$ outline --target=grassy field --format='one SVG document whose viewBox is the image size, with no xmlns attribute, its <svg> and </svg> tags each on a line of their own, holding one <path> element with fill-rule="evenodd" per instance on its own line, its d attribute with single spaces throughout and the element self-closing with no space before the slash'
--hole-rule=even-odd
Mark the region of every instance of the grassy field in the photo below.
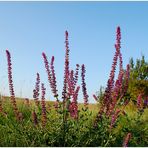
<svg viewBox="0 0 148 148">
<path fill-rule="evenodd" d="M 22 115 L 22 120 L 18 121 L 16 120 L 9 97 L 1 97 L 1 101 L 3 108 L 4 115 L 1 111 L 0 118 L 0 132 L 1 130 L 0 138 L 0 146 L 122 146 L 126 133 L 131 132 L 132 136 L 128 146 L 147 146 L 148 120 L 148 109 L 145 109 L 143 113 L 139 114 L 136 106 L 131 102 L 127 105 L 125 111 L 126 115 L 121 114 L 118 118 L 114 127 L 110 131 L 110 118 L 106 119 L 99 121 L 96 128 L 93 127 L 94 121 L 99 109 L 99 104 L 89 104 L 87 112 L 84 108 L 84 104 L 79 104 L 79 120 L 74 120 L 68 115 L 66 120 L 64 124 L 63 118 L 63 114 L 55 110 L 54 106 L 54 102 L 46 102 L 47 120 L 45 128 L 42 124 L 42 111 L 35 104 L 35 100 L 29 100 L 29 104 L 26 104 L 25 99 L 16 98 L 19 111 Z M 37 115 L 37 122 L 36 126 L 32 113 L 34 110 Z"/>
</svg>

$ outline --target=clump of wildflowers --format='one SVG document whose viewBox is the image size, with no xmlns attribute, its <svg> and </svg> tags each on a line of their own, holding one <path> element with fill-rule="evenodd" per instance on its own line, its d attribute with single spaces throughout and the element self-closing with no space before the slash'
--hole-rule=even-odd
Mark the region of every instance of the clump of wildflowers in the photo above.
<svg viewBox="0 0 148 148">
<path fill-rule="evenodd" d="M 121 32 L 120 27 L 117 27 L 116 35 L 116 39 L 115 50 L 116 48 L 115 54 L 113 60 L 112 66 L 109 78 L 107 82 L 107 86 L 105 90 L 105 92 L 103 98 L 102 104 L 99 112 L 98 113 L 97 118 L 95 122 L 97 122 L 97 119 L 101 119 L 102 114 L 105 113 L 108 117 L 111 116 L 112 116 L 112 122 L 113 124 L 117 117 L 114 112 L 115 112 L 115 108 L 117 107 L 119 101 L 123 98 L 127 91 L 129 78 L 129 65 L 127 65 L 126 73 L 125 71 L 124 73 L 123 66 L 122 55 L 120 50 L 121 46 Z M 118 77 L 116 81 L 114 80 L 115 76 L 116 68 L 118 59 L 119 57 L 119 72 Z M 96 99 L 95 95 L 94 98 Z M 126 106 L 125 103 L 124 106 Z"/>
</svg>

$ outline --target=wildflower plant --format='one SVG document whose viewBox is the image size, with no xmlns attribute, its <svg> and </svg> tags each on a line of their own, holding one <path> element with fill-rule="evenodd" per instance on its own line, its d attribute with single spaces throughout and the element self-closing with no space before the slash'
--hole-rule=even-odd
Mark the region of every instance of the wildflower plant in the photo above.
<svg viewBox="0 0 148 148">
<path fill-rule="evenodd" d="M 9 88 L 11 99 L 11 103 L 13 107 L 14 113 L 17 119 L 19 120 L 19 113 L 16 101 L 15 96 L 13 83 L 12 72 L 12 68 L 11 55 L 9 51 L 7 50 L 6 49 L 6 53 L 8 68 L 8 76 Z"/>
<path fill-rule="evenodd" d="M 6 50 L 7 61 L 8 65 L 8 78 L 11 103 L 9 103 L 9 99 L 0 99 L 0 128 L 1 132 L 0 139 L 0 146 L 40 146 L 63 147 L 92 147 L 101 146 L 105 147 L 112 146 L 121 146 L 125 147 L 130 146 L 144 146 L 148 145 L 146 137 L 147 130 L 146 123 L 147 97 L 141 93 L 137 98 L 135 105 L 132 104 L 130 100 L 131 97 L 128 91 L 130 72 L 130 66 L 128 63 L 125 70 L 123 67 L 123 61 L 121 51 L 121 32 L 120 27 L 117 27 L 116 34 L 115 52 L 107 85 L 100 98 L 94 94 L 93 97 L 98 104 L 98 109 L 90 109 L 92 104 L 89 104 L 89 96 L 87 91 L 86 78 L 86 66 L 77 64 L 74 70 L 70 67 L 69 53 L 70 53 L 68 36 L 69 37 L 68 31 L 65 32 L 65 51 L 64 72 L 62 94 L 61 96 L 62 100 L 59 99 L 60 97 L 58 92 L 56 74 L 54 63 L 56 58 L 53 55 L 49 63 L 47 55 L 44 51 L 42 55 L 50 88 L 55 100 L 49 103 L 45 96 L 47 90 L 42 82 L 40 86 L 40 76 L 38 72 L 36 75 L 36 80 L 35 87 L 33 91 L 33 96 L 34 100 L 28 100 L 27 97 L 24 101 L 17 104 L 15 96 L 12 75 L 12 65 L 10 52 Z M 79 91 L 82 91 L 84 101 L 83 105 L 78 103 Z M 118 60 L 119 62 L 119 73 L 116 79 L 115 78 Z M 17 122 L 13 116 L 13 114 L 21 122 Z M 81 77 L 81 84 L 79 84 L 79 72 Z M 6 112 L 5 116 L 2 115 Z M 133 113 L 133 116 L 129 115 Z"/>
<path fill-rule="evenodd" d="M 35 100 L 36 105 L 39 106 L 39 98 L 40 84 L 40 76 L 38 72 L 37 74 L 36 80 L 35 89 L 33 91 L 33 97 Z"/>
</svg>

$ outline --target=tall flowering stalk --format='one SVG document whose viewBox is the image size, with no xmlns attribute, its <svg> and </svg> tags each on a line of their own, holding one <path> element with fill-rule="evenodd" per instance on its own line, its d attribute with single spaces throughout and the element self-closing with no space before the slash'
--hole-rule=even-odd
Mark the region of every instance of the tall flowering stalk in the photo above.
<svg viewBox="0 0 148 148">
<path fill-rule="evenodd" d="M 17 119 L 19 120 L 19 113 L 16 102 L 15 96 L 13 83 L 12 74 L 12 69 L 11 56 L 10 52 L 7 50 L 6 51 L 7 60 L 8 66 L 8 75 L 9 89 L 11 97 L 11 103 L 13 107 L 14 112 Z"/>
<path fill-rule="evenodd" d="M 87 90 L 85 80 L 85 75 L 86 69 L 85 71 L 85 67 L 84 63 L 81 67 L 81 71 L 82 85 L 82 89 L 84 101 L 84 105 L 87 106 L 88 104 L 88 97 L 89 97 L 87 93 Z"/>
<path fill-rule="evenodd" d="M 68 84 L 67 80 L 69 76 L 69 50 L 70 52 L 69 48 L 68 33 L 68 31 L 65 31 L 65 50 L 66 48 L 65 53 L 65 63 L 64 67 L 65 65 L 64 72 L 64 76 L 63 89 L 62 93 L 63 103 L 63 112 L 64 112 L 65 108 L 66 105 L 66 108 L 69 108 L 69 103 L 70 101 L 67 94 L 68 93 L 67 90 Z M 63 141 L 65 141 L 65 133 L 66 129 L 67 115 L 67 111 L 66 113 L 63 113 L 63 133 L 64 133 L 63 136 Z"/>
<path fill-rule="evenodd" d="M 115 47 L 116 49 L 115 54 L 113 60 L 112 68 L 110 74 L 110 83 L 109 88 L 111 92 L 114 86 L 114 80 L 117 63 L 118 57 L 119 55 L 120 65 L 119 63 L 120 67 L 120 72 L 122 69 L 122 56 L 120 51 L 121 45 L 121 31 L 119 26 L 117 27 L 116 36 L 116 42 Z"/>
<path fill-rule="evenodd" d="M 79 90 L 80 90 L 80 86 L 77 86 L 77 87 L 73 95 L 73 99 L 72 102 L 77 102 Z"/>
<path fill-rule="evenodd" d="M 48 79 L 51 89 L 52 87 L 52 77 L 49 64 L 46 54 L 43 52 L 42 54 L 45 66 L 48 77 Z"/>
<path fill-rule="evenodd" d="M 39 97 L 40 85 L 39 86 L 40 82 L 40 76 L 38 72 L 37 75 L 36 80 L 35 89 L 33 91 L 33 97 L 37 106 L 39 105 Z"/>
<path fill-rule="evenodd" d="M 121 31 L 119 26 L 117 27 L 116 40 L 116 45 L 115 43 L 116 52 L 118 53 L 119 61 L 119 72 L 118 76 L 117 83 L 115 83 L 115 87 L 119 88 L 118 89 L 117 91 L 121 91 L 121 89 L 123 81 L 122 82 L 124 73 L 123 68 L 123 64 L 122 55 L 120 50 L 121 46 Z"/>
<path fill-rule="evenodd" d="M 112 102 L 110 103 L 110 107 L 108 111 L 108 115 L 109 115 L 113 112 L 114 112 L 115 107 L 117 103 L 117 100 L 118 102 L 120 98 L 121 100 L 122 95 L 121 97 L 123 84 L 123 79 L 124 73 L 122 69 L 119 73 L 118 78 L 115 83 L 115 85 L 113 89 L 112 96 Z"/>
<path fill-rule="evenodd" d="M 123 142 L 123 147 L 127 147 L 129 142 L 131 138 L 131 133 L 128 133 L 125 138 Z"/>
<path fill-rule="evenodd" d="M 52 91 L 54 95 L 54 97 L 58 99 L 57 89 L 56 80 L 55 72 L 54 65 L 54 56 L 52 56 L 50 65 L 52 76 L 51 78 L 52 82 Z"/>
<path fill-rule="evenodd" d="M 96 118 L 94 126 L 97 125 L 98 120 L 102 119 L 102 114 L 105 113 L 109 118 L 111 115 L 113 121 L 115 120 L 117 116 L 115 116 L 115 111 L 119 101 L 123 98 L 127 91 L 129 78 L 129 65 L 127 65 L 126 73 L 124 73 L 123 66 L 122 55 L 120 50 L 121 46 L 121 32 L 120 27 L 117 27 L 116 35 L 116 39 L 115 50 L 116 48 L 115 54 L 113 60 L 112 66 L 109 78 L 107 82 L 107 86 L 105 90 L 101 107 Z M 119 58 L 119 72 L 118 77 L 116 81 L 114 80 L 115 76 L 116 66 L 117 66 L 118 56 Z M 124 106 L 128 105 L 125 102 Z"/>
<path fill-rule="evenodd" d="M 112 93 L 114 85 L 114 80 L 116 67 L 118 58 L 118 51 L 116 50 L 113 60 L 112 68 L 110 74 L 110 76 L 108 80 L 106 89 L 105 90 L 104 98 L 103 102 L 104 108 L 106 110 L 103 110 L 107 113 L 109 111 L 110 105 L 112 101 L 112 96 L 111 98 L 112 94 Z"/>
<path fill-rule="evenodd" d="M 122 82 L 122 80 L 121 82 L 123 74 L 122 61 L 122 56 L 120 52 L 121 44 L 121 34 L 120 27 L 117 27 L 116 36 L 116 42 L 115 47 L 116 49 L 115 54 L 113 60 L 112 68 L 110 74 L 110 76 L 107 84 L 107 88 L 106 88 L 103 102 L 104 108 L 106 113 L 109 114 L 110 114 L 110 108 L 113 108 L 114 104 L 111 103 L 114 102 L 116 102 L 116 99 L 118 98 L 113 97 L 112 97 L 112 94 L 114 90 L 113 90 L 115 85 L 114 82 L 115 73 L 117 64 L 118 57 L 119 55 L 120 67 L 119 73 L 118 77 L 118 80 L 116 81 L 116 85 L 121 86 Z M 113 102 L 113 98 L 114 98 L 114 101 Z M 118 91 L 117 88 L 116 91 Z M 117 94 L 116 92 L 115 96 Z"/>
<path fill-rule="evenodd" d="M 68 31 L 66 31 L 65 34 L 65 46 L 66 50 L 65 55 L 65 62 L 64 77 L 64 81 L 62 95 L 63 100 L 64 102 L 67 97 L 67 79 L 69 75 L 69 50 L 70 52 L 69 48 L 68 33 Z"/>
<path fill-rule="evenodd" d="M 46 110 L 45 96 L 45 92 L 46 88 L 45 88 L 43 83 L 41 84 L 42 94 L 41 100 L 42 110 L 42 126 L 45 127 L 47 121 Z"/>
<path fill-rule="evenodd" d="M 123 67 L 122 55 L 120 51 L 121 45 L 121 30 L 119 26 L 117 27 L 116 36 L 116 42 L 115 46 L 116 50 L 117 51 L 119 56 L 119 59 L 120 63 L 119 61 L 120 65 L 119 63 L 120 69 L 119 67 L 120 71 L 124 68 Z"/>
<path fill-rule="evenodd" d="M 79 67 L 79 64 L 76 64 L 76 67 L 74 77 L 74 90 L 76 86 L 76 85 L 78 81 L 79 69 L 80 65 Z"/>
<path fill-rule="evenodd" d="M 42 54 L 44 61 L 45 66 L 48 77 L 48 79 L 50 86 L 52 92 L 55 98 L 58 100 L 57 87 L 56 83 L 56 79 L 54 67 L 54 56 L 52 56 L 50 65 L 49 67 L 49 63 L 46 55 L 44 52 Z"/>
</svg>

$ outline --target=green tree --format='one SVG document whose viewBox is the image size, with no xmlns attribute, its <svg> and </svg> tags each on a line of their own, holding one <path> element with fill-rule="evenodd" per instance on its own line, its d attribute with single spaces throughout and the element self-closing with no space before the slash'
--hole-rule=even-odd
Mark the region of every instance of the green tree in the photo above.
<svg viewBox="0 0 148 148">
<path fill-rule="evenodd" d="M 145 98 L 147 95 L 148 97 L 148 62 L 146 62 L 145 58 L 143 55 L 141 59 L 137 59 L 135 64 L 133 58 L 130 59 L 130 75 L 129 86 L 128 90 L 131 96 L 132 100 L 138 99 L 137 98 L 140 93 Z"/>
</svg>

